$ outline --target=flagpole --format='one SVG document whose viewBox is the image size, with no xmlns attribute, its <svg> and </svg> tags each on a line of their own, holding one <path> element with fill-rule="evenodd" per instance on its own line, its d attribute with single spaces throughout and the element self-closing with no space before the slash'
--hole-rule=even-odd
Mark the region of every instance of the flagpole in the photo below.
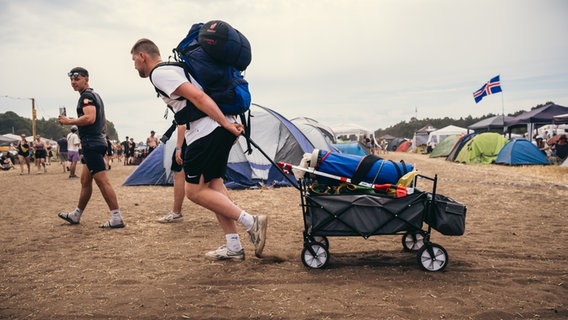
<svg viewBox="0 0 568 320">
<path fill-rule="evenodd" d="M 503 129 L 503 134 L 505 134 L 505 120 L 504 103 L 504 95 L 503 90 L 501 90 L 502 102 L 502 113 Z M 502 79 L 503 78 L 500 78 L 500 83 Z"/>
<path fill-rule="evenodd" d="M 502 97 L 502 108 L 503 122 L 504 122 L 505 113 L 504 110 L 504 96 L 503 91 L 501 91 Z"/>
</svg>

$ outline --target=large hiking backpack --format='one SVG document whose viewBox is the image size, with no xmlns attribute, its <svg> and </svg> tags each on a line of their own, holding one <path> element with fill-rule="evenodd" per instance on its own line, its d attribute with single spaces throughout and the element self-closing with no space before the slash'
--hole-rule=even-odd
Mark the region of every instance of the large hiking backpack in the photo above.
<svg viewBox="0 0 568 320">
<path fill-rule="evenodd" d="M 202 87 L 204 91 L 215 101 L 224 114 L 233 115 L 243 114 L 250 108 L 251 96 L 248 85 L 242 73 L 250 63 L 252 58 L 250 43 L 242 34 L 225 22 L 218 20 L 214 20 L 204 24 L 200 23 L 192 25 L 187 35 L 173 51 L 175 61 L 183 63 L 189 72 Z"/>
</svg>

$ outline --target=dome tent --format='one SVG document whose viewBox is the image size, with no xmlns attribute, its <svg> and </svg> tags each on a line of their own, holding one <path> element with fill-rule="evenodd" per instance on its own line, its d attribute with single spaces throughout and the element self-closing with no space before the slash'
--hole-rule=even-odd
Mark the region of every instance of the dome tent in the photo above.
<svg viewBox="0 0 568 320">
<path fill-rule="evenodd" d="M 518 138 L 510 141 L 502 148 L 497 157 L 495 163 L 509 165 L 547 165 L 548 161 L 544 153 L 535 145 L 526 139 Z"/>
<path fill-rule="evenodd" d="M 496 133 L 486 132 L 475 136 L 464 145 L 455 159 L 455 162 L 460 162 L 468 164 L 488 164 L 492 163 L 496 160 L 497 156 L 505 144 L 507 144 L 508 140 L 500 134 Z"/>
<path fill-rule="evenodd" d="M 444 157 L 448 156 L 459 139 L 459 135 L 450 135 L 445 138 L 438 144 L 436 146 L 432 151 L 430 154 L 430 158 L 440 157 Z"/>
<path fill-rule="evenodd" d="M 281 161 L 289 163 L 300 163 L 304 153 L 311 153 L 314 148 L 310 141 L 301 133 L 299 129 L 284 117 L 272 110 L 253 103 L 250 108 L 251 114 L 251 138 L 275 162 Z M 230 189 L 241 189 L 261 186 L 262 185 L 287 186 L 291 183 L 283 176 L 279 169 L 274 167 L 262 153 L 253 146 L 251 154 L 245 154 L 247 143 L 245 137 L 240 136 L 230 151 L 225 180 L 225 185 Z M 175 132 L 166 144 L 162 144 L 149 155 L 125 181 L 124 185 L 163 185 L 174 184 L 170 173 L 171 155 L 175 146 L 175 139 Z"/>
</svg>

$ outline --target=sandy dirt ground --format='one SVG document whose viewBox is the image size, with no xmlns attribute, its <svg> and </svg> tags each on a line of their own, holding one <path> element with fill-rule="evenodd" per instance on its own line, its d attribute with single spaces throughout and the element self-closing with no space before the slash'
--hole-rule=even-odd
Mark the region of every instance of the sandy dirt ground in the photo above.
<svg viewBox="0 0 568 320">
<path fill-rule="evenodd" d="M 263 259 L 257 258 L 244 230 L 239 229 L 248 258 L 243 262 L 211 262 L 204 259 L 204 253 L 222 244 L 225 240 L 212 213 L 186 201 L 184 205 L 185 222 L 167 225 L 155 221 L 171 208 L 172 188 L 156 186 L 126 187 L 121 184 L 136 167 L 116 165 L 108 173 L 117 193 L 127 227 L 119 230 L 100 230 L 98 225 L 108 219 L 109 213 L 99 191 L 95 190 L 80 225 L 67 225 L 56 213 L 74 210 L 80 191 L 80 180 L 69 180 L 59 166 L 51 165 L 47 174 L 19 176 L 19 169 L 0 173 L 2 187 L 0 235 L 0 319 L 567 319 L 568 313 L 568 168 L 550 167 L 511 167 L 492 165 L 463 165 L 416 154 L 391 153 L 383 157 L 415 164 L 420 173 L 429 176 L 438 175 L 438 192 L 467 205 L 466 233 L 453 238 L 432 231 L 432 240 L 447 249 L 449 262 L 444 272 L 427 272 L 420 269 L 416 255 L 402 250 L 401 235 L 373 236 L 365 240 L 361 237 L 329 237 L 330 264 L 324 269 L 307 269 L 301 262 L 303 219 L 298 189 L 288 188 L 229 191 L 234 200 L 249 212 L 270 215 L 268 237 Z"/>
</svg>

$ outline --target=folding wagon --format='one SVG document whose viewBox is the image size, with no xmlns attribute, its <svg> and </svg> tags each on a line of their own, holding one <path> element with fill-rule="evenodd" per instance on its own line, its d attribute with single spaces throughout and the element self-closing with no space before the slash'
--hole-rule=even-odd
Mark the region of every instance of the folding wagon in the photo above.
<svg viewBox="0 0 568 320">
<path fill-rule="evenodd" d="M 360 236 L 365 239 L 377 235 L 402 235 L 402 245 L 405 251 L 417 254 L 417 261 L 423 270 L 432 272 L 444 270 L 448 263 L 448 253 L 441 245 L 431 242 L 432 228 L 445 235 L 464 235 L 466 207 L 450 198 L 436 194 L 437 176 L 433 178 L 417 174 L 414 178 L 410 188 L 404 188 L 403 192 L 398 192 L 400 187 L 394 186 L 394 192 L 377 192 L 375 187 L 358 188 L 351 184 L 343 184 L 343 192 L 336 188 L 330 193 L 327 187 L 321 187 L 318 182 L 319 174 L 326 174 L 312 170 L 310 175 L 305 175 L 298 180 L 304 224 L 304 244 L 300 259 L 306 267 L 316 269 L 325 267 L 330 261 L 328 237 L 339 236 Z M 432 192 L 423 191 L 415 185 L 422 179 L 432 182 Z M 279 163 L 279 167 L 286 171 L 300 168 L 289 164 Z M 424 221 L 428 225 L 424 229 Z"/>
</svg>

